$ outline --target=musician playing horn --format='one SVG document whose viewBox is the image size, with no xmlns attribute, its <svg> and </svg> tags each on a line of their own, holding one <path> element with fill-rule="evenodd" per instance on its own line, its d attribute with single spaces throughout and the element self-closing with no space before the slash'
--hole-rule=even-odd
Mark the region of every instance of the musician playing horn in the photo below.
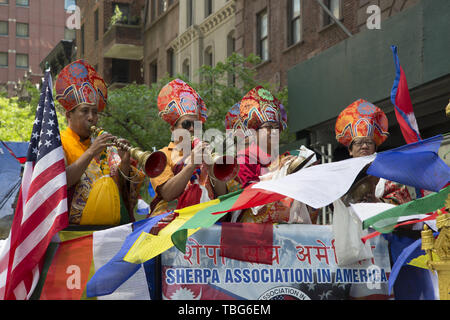
<svg viewBox="0 0 450 320">
<path fill-rule="evenodd" d="M 225 124 L 226 129 L 235 131 L 236 135 L 245 134 L 248 139 L 244 149 L 238 150 L 237 157 L 240 168 L 236 181 L 244 188 L 255 182 L 259 182 L 263 177 L 267 180 L 267 175 L 277 171 L 295 157 L 288 155 L 278 155 L 277 145 L 272 146 L 272 142 L 278 143 L 277 134 L 287 128 L 287 115 L 283 105 L 271 92 L 262 87 L 258 86 L 249 91 L 240 102 L 234 105 L 226 115 Z M 311 223 L 310 218 L 305 206 L 304 215 L 296 214 L 294 219 L 292 213 L 295 209 L 291 210 L 294 200 L 287 197 L 281 200 L 260 207 L 244 210 L 238 218 L 234 217 L 240 222 L 265 223 Z"/>
<path fill-rule="evenodd" d="M 68 128 L 61 133 L 61 140 L 65 156 L 68 188 L 69 220 L 70 224 L 81 225 L 116 225 L 128 223 L 134 221 L 133 209 L 137 202 L 138 192 L 145 175 L 130 165 L 130 153 L 112 146 L 111 142 L 114 138 L 109 132 L 96 137 L 91 137 L 91 126 L 96 125 L 98 120 L 98 113 L 105 109 L 107 98 L 107 89 L 104 81 L 92 66 L 80 59 L 66 66 L 59 75 L 55 86 L 56 98 L 61 105 L 65 108 Z M 122 143 L 129 144 L 126 140 L 120 139 Z"/>
<path fill-rule="evenodd" d="M 157 103 L 160 117 L 169 124 L 172 132 L 172 140 L 167 147 L 160 150 L 166 154 L 167 162 L 165 169 L 158 177 L 150 179 L 156 195 L 151 204 L 151 211 L 150 216 L 155 216 L 170 211 L 193 205 L 213 199 L 220 195 L 226 194 L 227 190 L 225 182 L 217 180 L 210 176 L 211 165 L 204 162 L 202 156 L 207 144 L 199 141 L 191 151 L 191 138 L 194 133 L 194 126 L 205 122 L 207 118 L 207 109 L 202 97 L 190 86 L 178 78 L 163 86 L 158 96 Z M 176 136 L 175 132 L 186 132 L 185 138 Z M 181 146 L 188 143 L 189 150 Z"/>
<path fill-rule="evenodd" d="M 351 104 L 341 112 L 336 121 L 335 128 L 336 138 L 338 142 L 347 147 L 351 157 L 356 157 L 367 156 L 375 153 L 377 149 L 388 137 L 388 120 L 385 114 L 381 109 L 369 102 L 363 99 L 358 99 Z M 396 182 L 383 180 L 379 183 L 377 195 L 382 201 L 397 205 L 405 203 L 413 200 L 407 187 Z"/>
</svg>

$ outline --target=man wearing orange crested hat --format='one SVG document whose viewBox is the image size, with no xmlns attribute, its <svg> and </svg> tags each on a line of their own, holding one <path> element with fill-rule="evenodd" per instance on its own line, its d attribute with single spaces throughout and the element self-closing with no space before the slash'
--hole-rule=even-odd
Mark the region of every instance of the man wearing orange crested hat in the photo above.
<svg viewBox="0 0 450 320">
<path fill-rule="evenodd" d="M 193 135 L 195 126 L 201 127 L 207 118 L 207 109 L 203 100 L 193 88 L 180 79 L 175 79 L 164 86 L 158 96 L 157 103 L 160 118 L 169 124 L 172 132 L 172 140 L 167 147 L 160 150 L 166 154 L 167 162 L 165 169 L 158 177 L 151 179 L 151 183 L 156 195 L 151 204 L 151 211 L 150 216 L 155 216 L 167 212 L 210 200 L 227 193 L 226 184 L 222 181 L 217 180 L 209 175 L 211 166 L 201 161 L 204 150 L 208 147 L 207 144 L 198 140 L 194 143 Z M 164 220 L 171 220 L 170 216 Z"/>
<path fill-rule="evenodd" d="M 98 113 L 104 109 L 107 103 L 107 89 L 104 81 L 92 66 L 82 60 L 78 60 L 69 64 L 61 71 L 55 84 L 56 98 L 65 109 L 68 126 L 61 134 L 61 141 L 65 155 L 68 190 L 69 210 L 69 223 L 77 225 L 116 225 L 134 221 L 133 209 L 137 201 L 137 194 L 143 180 L 144 174 L 130 165 L 130 156 L 129 152 L 117 148 L 111 145 L 113 136 L 107 132 L 91 139 L 91 127 L 96 125 L 98 120 Z M 123 139 L 118 139 L 125 144 L 129 143 Z"/>
<path fill-rule="evenodd" d="M 289 155 L 278 155 L 277 145 L 272 145 L 272 141 L 278 144 L 279 133 L 287 128 L 287 114 L 281 102 L 270 92 L 262 86 L 257 86 L 248 92 L 239 103 L 233 106 L 227 114 L 225 120 L 225 127 L 230 130 L 239 130 L 247 136 L 248 140 L 244 149 L 237 152 L 237 158 L 240 168 L 237 179 L 243 189 L 253 183 L 259 182 L 262 177 L 269 179 L 283 167 L 296 157 Z M 309 213 L 305 213 L 301 219 L 292 219 L 291 208 L 294 202 L 292 198 L 287 197 L 283 199 L 260 207 L 244 210 L 236 219 L 241 222 L 254 223 L 310 223 Z"/>
<path fill-rule="evenodd" d="M 335 131 L 337 141 L 347 147 L 352 158 L 374 154 L 376 150 L 388 137 L 388 121 L 386 115 L 380 108 L 365 100 L 359 99 L 351 104 L 341 112 L 336 121 Z M 411 266 L 405 265 L 400 269 L 393 291 L 396 300 L 434 299 L 434 293 L 430 285 L 432 281 L 429 271 Z M 381 201 L 396 205 L 406 203 L 413 200 L 415 193 L 414 189 L 393 181 L 368 176 L 366 181 L 370 184 L 377 184 L 365 190 L 371 190 L 370 200 L 363 198 L 361 202 L 376 202 Z M 392 265 L 405 248 L 420 237 L 420 232 L 423 223 L 397 227 L 392 233 L 383 235 L 388 240 L 391 263 Z"/>
<path fill-rule="evenodd" d="M 359 99 L 351 104 L 341 112 L 336 121 L 335 130 L 337 141 L 347 147 L 351 157 L 356 157 L 366 156 L 375 153 L 377 149 L 389 136 L 388 129 L 388 121 L 386 115 L 380 108 L 369 102 L 363 99 Z M 410 193 L 407 187 L 392 181 L 381 180 L 377 187 L 377 196 L 383 201 L 398 205 L 408 202 L 412 200 Z"/>
</svg>

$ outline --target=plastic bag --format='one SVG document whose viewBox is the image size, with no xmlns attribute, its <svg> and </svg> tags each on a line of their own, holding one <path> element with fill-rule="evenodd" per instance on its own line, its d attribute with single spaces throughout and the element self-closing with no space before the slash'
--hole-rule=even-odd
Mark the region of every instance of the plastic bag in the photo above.
<svg viewBox="0 0 450 320">
<path fill-rule="evenodd" d="M 290 215 L 288 223 L 290 224 L 294 223 L 299 224 L 312 224 L 312 223 L 309 212 L 305 204 L 296 200 L 294 200 L 290 209 Z"/>
<path fill-rule="evenodd" d="M 361 239 L 368 232 L 362 229 L 362 223 L 350 207 L 346 207 L 342 201 L 339 199 L 333 203 L 334 208 L 333 219 L 333 223 L 332 227 L 335 241 L 334 245 L 335 247 L 336 258 L 339 266 L 348 265 L 355 263 L 361 260 L 373 258 L 373 254 L 368 240 L 365 244 Z"/>
</svg>

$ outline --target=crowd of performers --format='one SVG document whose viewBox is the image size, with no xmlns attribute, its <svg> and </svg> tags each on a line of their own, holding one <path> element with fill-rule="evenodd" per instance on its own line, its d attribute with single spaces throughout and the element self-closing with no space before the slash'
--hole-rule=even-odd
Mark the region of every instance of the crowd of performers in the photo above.
<svg viewBox="0 0 450 320">
<path fill-rule="evenodd" d="M 68 126 L 60 135 L 65 155 L 69 195 L 70 225 L 119 225 L 134 221 L 134 210 L 145 176 L 127 150 L 111 145 L 112 134 L 106 133 L 92 138 L 91 127 L 97 124 L 99 114 L 107 105 L 107 89 L 105 83 L 93 67 L 81 59 L 66 66 L 59 75 L 56 84 L 56 98 L 65 109 Z M 173 138 L 168 145 L 160 150 L 166 155 L 167 162 L 161 174 L 149 180 L 156 194 L 150 206 L 149 217 L 158 215 L 213 199 L 271 176 L 294 161 L 298 157 L 288 154 L 278 155 L 274 160 L 271 156 L 271 134 L 287 129 L 287 114 L 279 100 L 263 87 L 255 87 L 230 109 L 224 120 L 226 129 L 245 137 L 250 132 L 257 133 L 257 139 L 247 139 L 244 148 L 237 151 L 239 170 L 236 176 L 226 182 L 212 175 L 212 164 L 195 162 L 195 158 L 209 147 L 208 143 L 199 140 L 187 154 L 179 146 L 183 139 Z M 336 140 L 347 148 L 351 157 L 359 157 L 373 154 L 388 137 L 388 121 L 384 111 L 369 102 L 360 98 L 344 109 L 338 117 L 335 126 Z M 163 87 L 158 96 L 157 105 L 161 119 L 168 123 L 170 130 L 185 129 L 193 136 L 196 122 L 206 123 L 207 119 L 207 107 L 198 93 L 190 86 L 181 80 L 175 79 Z M 274 223 L 297 223 L 316 224 L 318 209 L 294 206 L 295 199 L 287 198 L 259 207 L 231 213 L 222 219 L 235 222 Z M 372 192 L 360 195 L 360 202 L 386 202 L 397 205 L 412 201 L 415 196 L 414 189 L 394 182 L 376 178 L 370 180 Z M 431 292 L 422 292 L 420 282 L 429 282 L 427 270 L 405 267 L 394 287 L 396 298 L 414 298 L 432 296 Z M 390 234 L 390 255 L 393 262 L 404 247 L 420 237 L 420 226 L 412 225 Z M 260 149 L 259 139 L 266 139 L 266 148 Z M 174 215 L 169 215 L 162 222 L 170 222 Z M 303 208 L 302 212 L 295 212 L 292 207 Z M 120 139 L 124 146 L 130 144 L 124 139 Z"/>
</svg>

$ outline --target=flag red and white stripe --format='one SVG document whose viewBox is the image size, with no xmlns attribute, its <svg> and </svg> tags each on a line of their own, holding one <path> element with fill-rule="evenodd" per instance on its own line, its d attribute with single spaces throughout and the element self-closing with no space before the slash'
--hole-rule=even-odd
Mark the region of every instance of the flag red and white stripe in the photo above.
<svg viewBox="0 0 450 320">
<path fill-rule="evenodd" d="M 44 255 L 53 236 L 68 225 L 67 184 L 64 157 L 52 93 L 52 83 L 50 73 L 46 72 L 35 120 L 23 174 L 21 187 L 15 214 L 9 236 L 0 252 L 0 299 L 11 300 L 22 300 L 30 298 L 38 282 Z"/>
<path fill-rule="evenodd" d="M 416 142 L 422 140 L 419 131 L 410 96 L 407 82 L 405 74 L 400 64 L 397 50 L 399 49 L 395 46 L 390 46 L 393 52 L 396 71 L 396 76 L 391 93 L 391 100 L 394 106 L 395 114 L 403 136 L 407 144 Z"/>
</svg>

